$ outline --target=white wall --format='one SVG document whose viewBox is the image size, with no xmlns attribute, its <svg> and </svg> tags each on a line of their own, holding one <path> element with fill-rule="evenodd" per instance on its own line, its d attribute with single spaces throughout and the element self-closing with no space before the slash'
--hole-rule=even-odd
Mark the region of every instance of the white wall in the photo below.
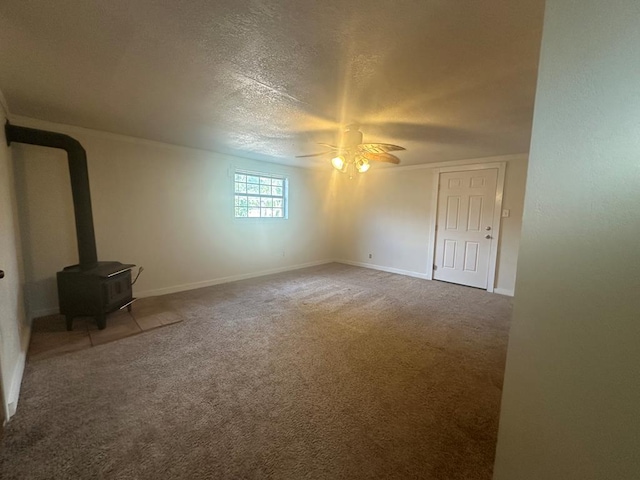
<svg viewBox="0 0 640 480">
<path fill-rule="evenodd" d="M 29 119 L 14 117 L 12 123 L 69 134 L 81 142 L 87 153 L 98 254 L 100 260 L 115 260 L 144 266 L 145 270 L 134 288 L 134 296 L 161 294 L 270 271 L 287 269 L 331 260 L 332 230 L 328 228 L 331 193 L 327 188 L 329 173 L 253 161 L 221 154 L 169 145 Z M 29 310 L 32 317 L 53 312 L 57 309 L 55 274 L 64 267 L 78 262 L 71 194 L 65 151 L 27 145 L 14 145 L 13 149 L 17 167 L 17 182 L 21 207 Z M 290 178 L 288 220 L 237 220 L 233 218 L 232 172 L 234 167 L 284 174 Z"/>
<path fill-rule="evenodd" d="M 428 264 L 427 253 L 429 230 L 429 221 L 428 214 L 431 203 L 432 169 L 414 170 L 399 169 L 383 171 L 375 171 L 375 166 L 364 175 L 357 175 L 351 180 L 339 173 L 334 173 L 340 180 L 336 217 L 338 223 L 339 241 L 336 247 L 336 254 L 340 260 L 357 264 L 385 268 L 402 273 L 424 275 Z M 367 258 L 371 252 L 372 259 Z"/>
<path fill-rule="evenodd" d="M 406 168 L 398 167 L 375 170 L 375 165 L 367 174 L 356 176 L 351 181 L 341 176 L 336 221 L 340 240 L 336 248 L 336 254 L 341 261 L 422 277 L 426 277 L 433 263 L 429 256 L 429 243 L 433 241 L 431 232 L 435 168 Z M 513 294 L 515 279 L 526 175 L 527 156 L 523 154 L 492 158 L 491 161 L 501 160 L 507 162 L 503 202 L 503 208 L 511 211 L 510 218 L 502 218 L 495 287 L 498 293 Z M 454 164 L 466 164 L 483 163 L 488 159 L 472 159 Z"/>
<path fill-rule="evenodd" d="M 431 262 L 428 258 L 430 212 L 434 169 L 390 169 L 371 172 L 352 181 L 337 172 L 302 169 L 253 161 L 216 153 L 174 146 L 16 116 L 14 123 L 68 134 L 79 140 L 87 151 L 98 252 L 100 260 L 115 260 L 144 266 L 145 270 L 135 288 L 136 296 L 154 295 L 221 282 L 232 279 L 336 259 L 424 277 Z M 57 292 L 55 273 L 67 265 L 77 263 L 77 247 L 66 153 L 61 150 L 17 144 L 12 147 L 16 167 L 29 317 L 57 312 Z M 231 171 L 234 166 L 290 175 L 290 218 L 285 221 L 245 221 L 232 219 Z M 508 162 L 503 208 L 511 209 L 511 218 L 503 219 L 496 282 L 496 292 L 513 293 L 526 169 L 526 154 L 504 157 Z M 332 208 L 339 196 L 339 208 Z"/>
<path fill-rule="evenodd" d="M 514 312 L 509 345 L 494 479 L 499 480 L 640 479 L 640 219 L 640 27 L 640 3 L 636 0 L 547 0 L 536 103 Z"/>
<path fill-rule="evenodd" d="M 501 225 L 496 272 L 496 292 L 513 295 L 516 282 L 517 263 L 519 251 L 527 174 L 527 155 L 511 156 L 507 164 L 502 209 L 510 209 L 510 216 L 506 218 L 501 218 Z"/>
<path fill-rule="evenodd" d="M 0 392 L 2 413 L 1 418 L 5 419 L 15 413 L 29 339 L 30 329 L 25 317 L 22 287 L 24 279 L 20 245 L 17 206 L 14 184 L 14 175 L 11 151 L 7 146 L 4 131 L 7 108 L 0 91 L 0 173 L 0 269 L 5 270 L 5 278 L 0 280 Z"/>
</svg>

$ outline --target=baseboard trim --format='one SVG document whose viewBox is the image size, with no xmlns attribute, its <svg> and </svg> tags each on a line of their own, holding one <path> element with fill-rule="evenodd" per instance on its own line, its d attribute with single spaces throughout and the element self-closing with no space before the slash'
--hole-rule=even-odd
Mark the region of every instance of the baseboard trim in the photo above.
<svg viewBox="0 0 640 480">
<path fill-rule="evenodd" d="M 53 307 L 41 308 L 29 313 L 28 317 L 30 321 L 36 318 L 52 315 L 59 314 L 59 308 L 56 306 L 57 307 Z"/>
<path fill-rule="evenodd" d="M 338 263 L 366 268 L 413 277 L 428 280 L 433 280 L 428 274 L 424 274 L 390 267 L 386 267 L 362 262 L 357 262 L 348 260 L 336 259 L 335 262 Z M 492 293 L 514 297 L 514 289 L 498 288 L 494 288 Z"/>
<path fill-rule="evenodd" d="M 137 298 L 141 298 L 181 292 L 236 281 L 289 271 L 321 265 L 335 262 L 335 260 L 329 259 L 265 270 L 243 274 L 229 276 L 198 282 L 191 283 L 136 292 L 133 293 Z M 59 313 L 59 306 L 50 306 L 52 307 L 41 308 L 31 311 L 28 316 L 30 320 L 40 317 Z"/>
<path fill-rule="evenodd" d="M 19 399 L 22 381 L 26 364 L 27 352 L 30 340 L 31 330 L 32 329 L 28 328 L 23 331 L 21 351 L 14 369 L 11 381 L 10 389 L 6 398 L 8 419 L 9 419 L 16 413 Z"/>
<path fill-rule="evenodd" d="M 391 273 L 403 275 L 426 280 L 431 280 L 428 274 L 426 274 L 400 269 L 399 269 L 361 262 L 357 262 L 346 260 L 341 260 L 339 259 L 334 262 L 355 266 L 377 270 L 386 272 Z"/>
<path fill-rule="evenodd" d="M 135 292 L 135 297 L 140 298 L 163 295 L 202 288 L 215 285 L 253 278 L 311 267 L 331 263 L 335 260 L 322 260 L 320 261 L 311 262 L 289 266 L 230 276 L 213 279 L 204 281 L 185 284 L 157 289 L 148 290 L 140 292 Z"/>
<path fill-rule="evenodd" d="M 494 288 L 493 294 L 494 293 L 500 294 L 502 295 L 509 296 L 513 297 L 515 292 L 514 291 L 513 289 L 498 288 Z"/>
<path fill-rule="evenodd" d="M 218 278 L 204 281 L 191 283 L 156 289 L 147 290 L 140 292 L 135 292 L 135 296 L 139 298 L 149 297 L 181 292 L 215 285 L 237 281 L 306 268 L 331 263 L 338 263 L 392 273 L 427 280 L 433 279 L 427 274 L 362 262 L 358 262 L 341 259 L 328 259 L 318 261 L 295 265 Z M 59 307 L 53 307 L 41 308 L 29 313 L 30 320 L 40 317 L 59 313 Z M 509 296 L 514 296 L 514 291 L 509 289 L 495 288 L 493 293 Z"/>
<path fill-rule="evenodd" d="M 21 352 L 14 370 L 9 393 L 7 397 L 8 413 L 10 419 L 16 412 L 19 399 L 21 384 L 26 364 L 26 352 Z"/>
</svg>

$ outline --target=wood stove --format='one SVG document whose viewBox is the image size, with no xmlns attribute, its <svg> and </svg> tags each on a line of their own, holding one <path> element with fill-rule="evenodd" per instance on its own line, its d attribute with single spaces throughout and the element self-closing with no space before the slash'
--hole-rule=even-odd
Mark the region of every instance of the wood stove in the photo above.
<svg viewBox="0 0 640 480">
<path fill-rule="evenodd" d="M 60 311 L 66 318 L 66 326 L 68 330 L 72 329 L 73 318 L 77 316 L 95 316 L 99 330 L 106 328 L 106 315 L 114 310 L 126 307 L 130 311 L 134 299 L 132 295 L 131 269 L 134 265 L 117 262 L 97 261 L 97 255 L 90 194 L 86 153 L 84 149 L 78 141 L 67 135 L 12 125 L 7 121 L 5 128 L 7 143 L 17 142 L 63 149 L 67 152 L 72 191 L 79 258 L 79 263 L 65 268 L 57 273 L 58 295 Z"/>
<path fill-rule="evenodd" d="M 94 268 L 84 270 L 78 265 L 70 266 L 57 273 L 58 294 L 60 313 L 66 316 L 66 330 L 72 330 L 73 318 L 77 316 L 94 316 L 99 329 L 104 329 L 106 325 L 106 315 L 118 309 L 127 308 L 129 312 L 134 299 L 132 295 L 131 269 L 134 265 L 117 262 L 98 262 Z"/>
</svg>

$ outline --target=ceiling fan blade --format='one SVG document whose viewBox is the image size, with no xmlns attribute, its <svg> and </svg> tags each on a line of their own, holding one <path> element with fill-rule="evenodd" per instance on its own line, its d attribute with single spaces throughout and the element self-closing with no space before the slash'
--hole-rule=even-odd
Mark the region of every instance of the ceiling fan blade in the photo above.
<svg viewBox="0 0 640 480">
<path fill-rule="evenodd" d="M 339 148 L 337 146 L 325 143 L 320 143 L 320 142 L 317 144 L 331 148 L 333 150 L 338 150 Z"/>
<path fill-rule="evenodd" d="M 317 154 L 299 155 L 295 157 L 297 158 L 314 157 L 325 155 L 329 155 L 334 153 L 339 150 L 339 147 L 330 144 L 324 143 L 318 143 L 318 145 L 324 146 L 329 148 L 332 150 L 328 152 L 315 153 Z"/>
<path fill-rule="evenodd" d="M 300 158 L 315 157 L 332 154 L 331 153 L 333 152 L 323 152 L 319 153 L 304 155 L 298 155 L 294 158 Z"/>
<path fill-rule="evenodd" d="M 386 153 L 392 151 L 405 150 L 405 148 L 397 145 L 380 143 L 364 143 L 358 145 L 357 148 L 359 151 L 364 152 L 377 154 Z"/>
<path fill-rule="evenodd" d="M 378 153 L 362 152 L 362 155 L 370 161 L 376 161 L 395 164 L 400 164 L 400 159 L 393 155 L 386 153 Z"/>
</svg>

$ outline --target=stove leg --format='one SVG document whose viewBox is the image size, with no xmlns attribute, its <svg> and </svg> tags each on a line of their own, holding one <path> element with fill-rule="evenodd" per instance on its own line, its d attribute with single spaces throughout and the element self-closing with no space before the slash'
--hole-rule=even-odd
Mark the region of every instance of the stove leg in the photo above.
<svg viewBox="0 0 640 480">
<path fill-rule="evenodd" d="M 100 314 L 96 316 L 97 325 L 99 330 L 102 330 L 106 328 L 106 315 L 104 314 Z"/>
<path fill-rule="evenodd" d="M 66 330 L 68 331 L 72 331 L 73 318 L 71 315 L 67 315 L 65 316 L 66 326 Z"/>
<path fill-rule="evenodd" d="M 127 305 L 127 311 L 130 312 L 132 311 L 132 304 L 128 304 L 130 305 Z"/>
</svg>

